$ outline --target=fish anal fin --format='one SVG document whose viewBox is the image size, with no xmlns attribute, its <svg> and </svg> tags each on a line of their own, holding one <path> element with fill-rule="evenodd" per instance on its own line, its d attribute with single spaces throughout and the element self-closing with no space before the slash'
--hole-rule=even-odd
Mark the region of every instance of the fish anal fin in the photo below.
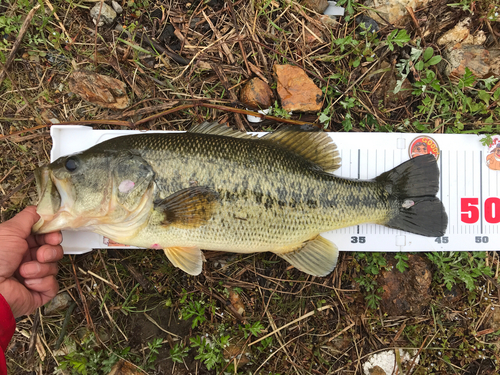
<svg viewBox="0 0 500 375">
<path fill-rule="evenodd" d="M 284 253 L 275 253 L 279 256 L 287 261 L 301 271 L 314 276 L 326 276 L 336 267 L 338 256 L 338 248 L 332 243 L 319 235 L 308 241 L 300 247 L 294 250 Z"/>
<path fill-rule="evenodd" d="M 284 129 L 267 134 L 260 139 L 275 143 L 299 155 L 320 167 L 326 172 L 333 172 L 341 167 L 341 158 L 336 145 L 332 141 L 331 137 L 326 132 L 309 132 Z"/>
<path fill-rule="evenodd" d="M 163 248 L 164 252 L 172 264 L 187 273 L 194 276 L 201 274 L 204 258 L 202 251 L 197 247 L 170 247 L 168 248 Z"/>
<path fill-rule="evenodd" d="M 222 125 L 217 122 L 204 122 L 194 126 L 188 132 L 192 133 L 205 134 L 217 135 L 229 137 L 234 138 L 238 138 L 249 139 L 256 138 L 256 135 L 249 134 L 236 130 L 234 130 L 226 125 Z"/>
<path fill-rule="evenodd" d="M 205 224 L 212 216 L 214 211 L 219 203 L 219 197 L 218 193 L 211 189 L 203 186 L 195 186 L 178 191 L 164 199 L 155 203 L 155 210 L 161 212 L 164 217 L 162 225 L 167 226 L 171 225 L 184 228 L 195 228 Z"/>
</svg>

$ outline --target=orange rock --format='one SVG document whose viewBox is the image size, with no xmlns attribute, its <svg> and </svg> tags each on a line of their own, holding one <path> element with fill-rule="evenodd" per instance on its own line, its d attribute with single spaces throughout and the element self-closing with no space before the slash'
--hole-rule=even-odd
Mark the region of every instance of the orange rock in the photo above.
<svg viewBox="0 0 500 375">
<path fill-rule="evenodd" d="M 129 99 L 127 95 L 125 83 L 113 78 L 91 72 L 83 71 L 76 71 L 69 77 L 69 86 L 70 90 L 81 97 L 85 100 L 100 106 L 112 109 L 125 109 L 129 104 Z"/>
<path fill-rule="evenodd" d="M 314 83 L 301 68 L 290 65 L 277 65 L 275 64 L 273 68 L 277 78 L 277 90 L 281 101 L 281 105 L 283 109 L 289 112 L 316 112 L 321 110 L 322 105 L 323 93 Z"/>
<path fill-rule="evenodd" d="M 318 43 L 319 42 L 323 42 L 322 38 L 322 34 L 321 30 L 311 23 L 308 23 L 305 32 L 305 40 L 308 46 L 309 45 L 313 45 Z"/>
<path fill-rule="evenodd" d="M 265 109 L 269 108 L 272 104 L 273 100 L 273 94 L 268 84 L 259 78 L 253 78 L 245 84 L 240 93 L 240 101 L 247 107 L 253 109 Z"/>
<path fill-rule="evenodd" d="M 122 359 L 115 364 L 111 370 L 108 375 L 136 375 L 143 374 L 143 372 L 135 366 L 129 362 Z"/>
<path fill-rule="evenodd" d="M 238 314 L 243 315 L 245 312 L 245 307 L 238 293 L 231 289 L 229 289 L 229 298 L 232 305 L 238 313 Z"/>
<path fill-rule="evenodd" d="M 465 68 L 470 69 L 474 76 L 479 79 L 487 77 L 491 75 L 498 77 L 500 70 L 498 66 L 498 60 L 499 50 L 494 49 L 488 50 L 481 46 L 471 45 L 465 45 L 457 44 L 450 50 L 446 50 L 443 55 L 448 63 L 444 67 L 445 74 L 453 78 L 457 78 L 462 77 L 465 73 Z"/>
</svg>

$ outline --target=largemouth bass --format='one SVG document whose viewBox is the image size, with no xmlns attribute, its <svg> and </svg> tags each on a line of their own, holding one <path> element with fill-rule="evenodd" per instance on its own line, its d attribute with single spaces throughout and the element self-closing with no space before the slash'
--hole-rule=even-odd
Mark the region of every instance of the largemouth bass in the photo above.
<svg viewBox="0 0 500 375">
<path fill-rule="evenodd" d="M 325 276 L 335 268 L 339 252 L 334 244 L 320 236 L 321 232 L 364 223 L 374 223 L 426 236 L 443 236 L 447 226 L 447 216 L 440 200 L 435 196 L 439 187 L 439 171 L 434 156 L 426 155 L 411 159 L 372 180 L 354 180 L 337 177 L 331 173 L 340 166 L 339 154 L 327 133 L 290 130 L 277 131 L 259 138 L 213 123 L 204 123 L 185 133 L 150 133 L 117 137 L 98 144 L 82 152 L 63 157 L 35 172 L 39 198 L 37 210 L 41 218 L 33 229 L 35 233 L 45 233 L 57 230 L 77 229 L 92 230 L 120 243 L 154 249 L 162 249 L 173 264 L 193 276 L 202 272 L 203 254 L 200 249 L 242 253 L 273 252 L 300 270 L 312 275 Z"/>
</svg>

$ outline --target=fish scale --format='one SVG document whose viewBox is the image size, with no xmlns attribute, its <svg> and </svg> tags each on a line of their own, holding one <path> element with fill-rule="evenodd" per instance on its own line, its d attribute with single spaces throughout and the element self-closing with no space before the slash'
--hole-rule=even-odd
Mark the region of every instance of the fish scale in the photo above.
<svg viewBox="0 0 500 375">
<path fill-rule="evenodd" d="M 185 133 L 144 134 L 118 137 L 101 143 L 83 152 L 59 159 L 36 173 L 40 194 L 39 213 L 46 222 L 34 226 L 40 232 L 52 229 L 50 221 L 62 224 L 56 229 L 91 229 L 121 243 L 142 247 L 163 249 L 173 264 L 192 274 L 201 273 L 202 257 L 200 249 L 244 253 L 272 251 L 303 271 L 315 275 L 325 275 L 335 267 L 338 254 L 335 245 L 319 236 L 320 232 L 368 222 L 404 229 L 425 235 L 435 235 L 446 228 L 447 219 L 440 201 L 435 198 L 439 173 L 435 161 L 424 157 L 411 160 L 372 180 L 366 181 L 339 178 L 328 172 L 340 166 L 335 147 L 324 133 L 305 133 L 292 130 L 274 133 L 259 139 L 244 135 L 217 124 L 201 124 L 192 131 Z M 62 198 L 58 209 L 56 190 L 49 185 L 54 182 Z M 79 208 L 80 212 L 72 212 L 71 205 Z M 117 192 L 117 185 L 125 187 Z M 95 193 L 89 193 L 89 185 Z"/>
</svg>

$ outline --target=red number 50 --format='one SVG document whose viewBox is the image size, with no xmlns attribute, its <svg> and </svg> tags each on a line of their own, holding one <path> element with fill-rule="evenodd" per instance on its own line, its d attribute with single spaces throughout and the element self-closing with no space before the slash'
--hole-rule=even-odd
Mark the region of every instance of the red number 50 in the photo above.
<svg viewBox="0 0 500 375">
<path fill-rule="evenodd" d="M 465 223 L 470 224 L 476 223 L 479 219 L 479 208 L 477 207 L 479 204 L 479 198 L 461 198 L 461 221 Z M 495 224 L 500 223 L 500 198 L 492 197 L 485 200 L 484 205 L 484 214 L 486 222 L 491 224 Z"/>
</svg>

